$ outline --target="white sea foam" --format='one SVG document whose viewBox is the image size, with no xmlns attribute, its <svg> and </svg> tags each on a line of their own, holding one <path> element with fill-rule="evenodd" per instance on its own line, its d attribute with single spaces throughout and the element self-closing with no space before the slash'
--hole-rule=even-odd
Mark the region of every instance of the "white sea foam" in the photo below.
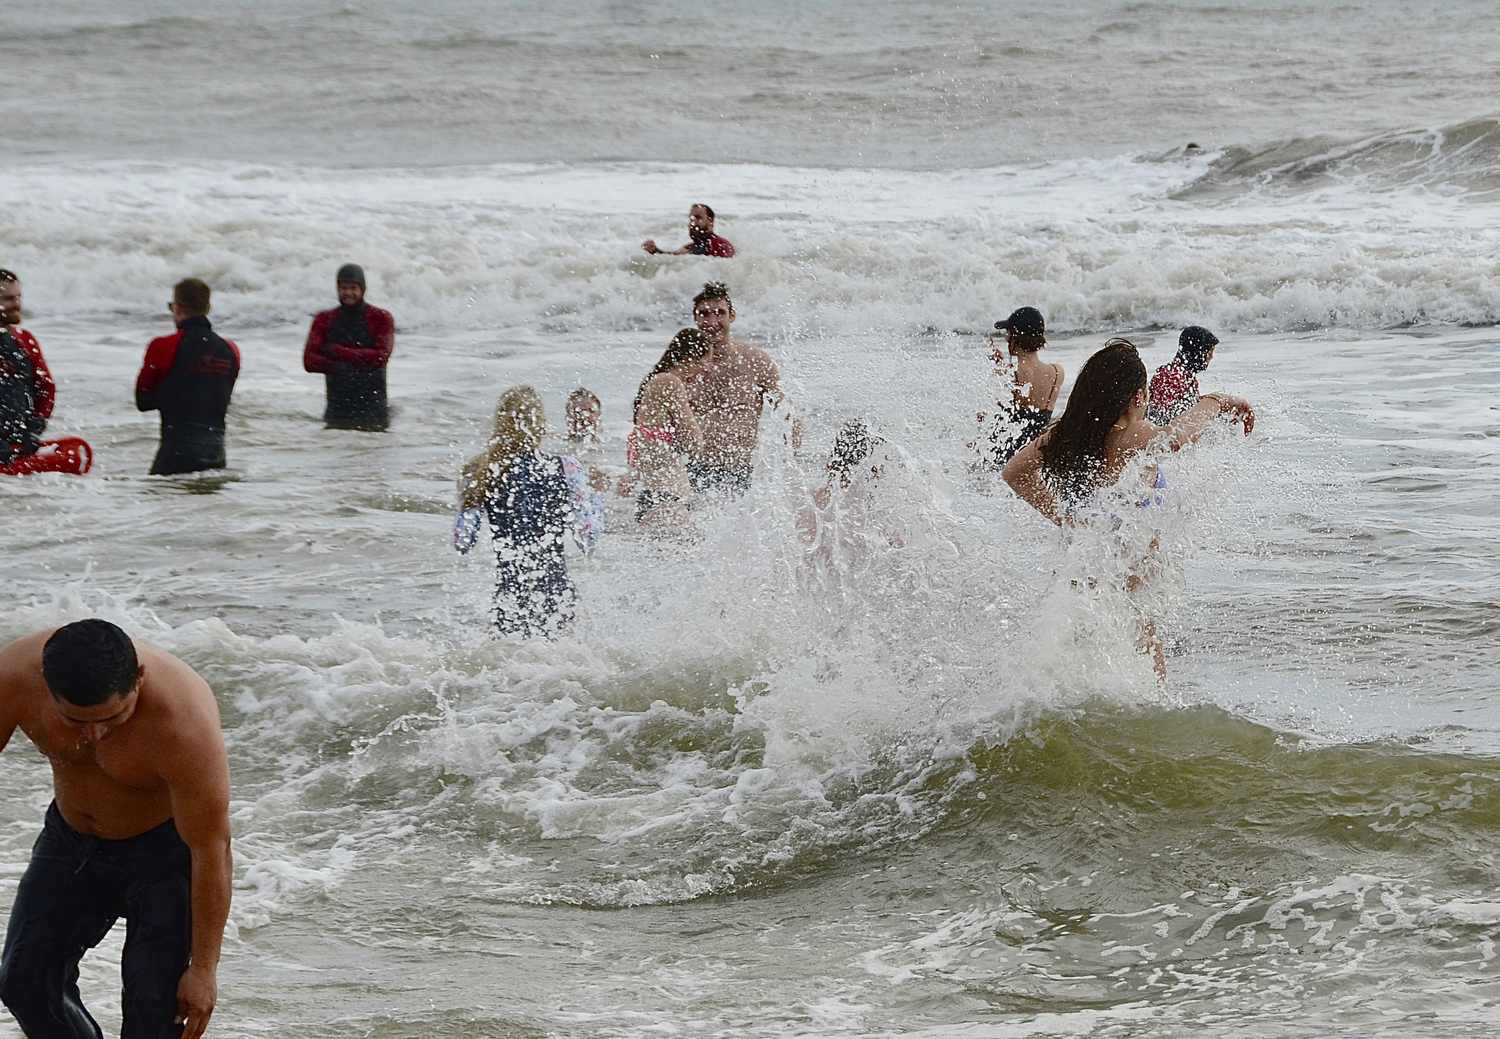
<svg viewBox="0 0 1500 1039">
<path fill-rule="evenodd" d="M 374 299 L 393 309 L 403 330 L 530 329 L 600 333 L 672 327 L 686 318 L 686 301 L 708 277 L 730 282 L 738 306 L 774 335 L 853 334 L 933 328 L 983 329 L 1022 302 L 1040 306 L 1054 330 L 1109 330 L 1202 323 L 1242 331 L 1341 326 L 1367 329 L 1417 323 L 1490 323 L 1500 314 L 1500 240 L 1485 201 L 1459 205 L 1417 183 L 1394 188 L 1354 176 L 1292 198 L 1260 187 L 1228 198 L 1179 197 L 1181 190 L 1209 174 L 1211 157 L 1144 161 L 1127 157 L 964 171 L 817 170 L 761 166 L 674 168 L 637 164 L 515 166 L 371 171 L 213 164 L 42 164 L 0 168 L 0 188 L 13 202 L 0 217 L 8 264 L 22 273 L 35 319 L 159 313 L 165 287 L 191 273 L 215 286 L 217 313 L 229 327 L 251 328 L 295 320 L 328 304 L 332 272 L 348 259 L 364 263 Z M 711 196 L 739 253 L 733 261 L 650 258 L 638 250 L 647 235 L 674 243 L 687 201 Z"/>
</svg>

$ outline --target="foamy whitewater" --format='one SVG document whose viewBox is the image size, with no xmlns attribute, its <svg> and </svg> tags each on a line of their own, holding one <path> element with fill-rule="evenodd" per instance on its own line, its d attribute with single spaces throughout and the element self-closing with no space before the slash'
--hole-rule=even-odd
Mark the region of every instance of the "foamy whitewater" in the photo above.
<svg viewBox="0 0 1500 1039">
<path fill-rule="evenodd" d="M 1490 4 L 1067 3 L 132 3 L 10 3 L 0 13 L 0 266 L 16 270 L 60 394 L 48 434 L 86 436 L 98 452 L 92 474 L 4 479 L 0 639 L 95 614 L 185 658 L 217 691 L 231 755 L 236 886 L 212 1036 L 329 1036 L 1481 1036 L 1500 1025 L 1500 742 L 1496 388 L 1500 388 L 1500 120 L 1493 71 L 1500 17 Z M 617 497 L 597 556 L 569 558 L 584 606 L 575 635 L 552 642 L 487 638 L 487 554 L 457 557 L 448 538 L 458 465 L 482 443 L 499 392 L 531 381 L 558 423 L 568 391 L 585 384 L 604 399 L 604 463 L 622 467 L 630 397 L 709 278 L 734 291 L 737 334 L 771 351 L 808 436 L 794 456 L 782 413 L 766 413 L 752 496 L 675 539 L 644 538 Z M 1217 434 L 1167 463 L 1167 502 L 1119 528 L 1062 537 L 974 462 L 975 417 L 997 394 L 984 332 L 1024 303 L 1047 313 L 1050 358 L 1073 375 L 1109 335 L 1130 334 L 1151 369 L 1169 360 L 1183 324 L 1208 324 L 1224 340 L 1202 382 L 1256 402 L 1255 435 Z M 170 285 L 191 274 L 214 286 L 214 326 L 242 347 L 224 474 L 147 478 L 158 420 L 135 412 L 130 389 L 148 339 L 167 333 Z M 397 316 L 388 435 L 323 430 L 323 381 L 300 370 L 302 338 L 344 261 L 365 265 L 371 301 Z M 888 442 L 861 550 L 807 561 L 793 527 L 842 421 L 859 416 Z M 0 757 L 0 914 L 7 911 L 51 792 L 47 763 L 18 735 Z M 639 242 L 681 243 L 693 201 L 713 204 L 735 260 L 647 257 Z M 83 994 L 109 1033 L 119 1029 L 119 929 L 83 962 Z M 1134 643 L 1142 610 L 1162 619 L 1172 677 L 1165 700 Z M 1173 564 L 1140 600 L 1116 591 L 1131 560 L 1154 537 Z"/>
</svg>

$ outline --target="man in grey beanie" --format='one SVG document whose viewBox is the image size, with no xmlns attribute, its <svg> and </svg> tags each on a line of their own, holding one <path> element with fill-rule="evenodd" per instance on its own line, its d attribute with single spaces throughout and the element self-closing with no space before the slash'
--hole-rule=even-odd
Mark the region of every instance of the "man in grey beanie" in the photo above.
<svg viewBox="0 0 1500 1039">
<path fill-rule="evenodd" d="M 340 268 L 335 279 L 340 307 L 316 314 L 304 350 L 304 370 L 326 375 L 327 404 L 324 419 L 328 427 L 382 432 L 389 427 L 389 411 L 385 370 L 394 346 L 394 319 L 389 312 L 365 303 L 365 276 L 361 267 L 351 263 Z"/>
</svg>

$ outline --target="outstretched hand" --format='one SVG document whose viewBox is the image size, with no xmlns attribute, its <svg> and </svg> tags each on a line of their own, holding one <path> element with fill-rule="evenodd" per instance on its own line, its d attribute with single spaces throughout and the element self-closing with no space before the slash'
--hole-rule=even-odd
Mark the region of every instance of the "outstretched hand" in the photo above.
<svg viewBox="0 0 1500 1039">
<path fill-rule="evenodd" d="M 1243 398 L 1221 395 L 1220 399 L 1223 404 L 1223 413 L 1229 417 L 1231 422 L 1243 424 L 1245 436 L 1250 435 L 1253 430 L 1255 422 L 1255 413 L 1251 404 Z"/>
<path fill-rule="evenodd" d="M 177 987 L 178 1012 L 173 1022 L 182 1025 L 181 1039 L 198 1039 L 204 1032 L 215 1007 L 217 998 L 217 984 L 214 968 L 191 964 L 182 975 Z"/>
</svg>

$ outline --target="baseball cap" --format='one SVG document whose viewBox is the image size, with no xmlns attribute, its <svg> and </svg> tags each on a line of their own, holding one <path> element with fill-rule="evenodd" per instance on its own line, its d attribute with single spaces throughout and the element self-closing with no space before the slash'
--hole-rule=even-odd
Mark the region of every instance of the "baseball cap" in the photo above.
<svg viewBox="0 0 1500 1039">
<path fill-rule="evenodd" d="M 1040 311 L 1033 307 L 1020 307 L 1012 312 L 1006 320 L 995 322 L 995 328 L 1012 331 L 1020 335 L 1044 335 L 1044 320 Z"/>
</svg>

